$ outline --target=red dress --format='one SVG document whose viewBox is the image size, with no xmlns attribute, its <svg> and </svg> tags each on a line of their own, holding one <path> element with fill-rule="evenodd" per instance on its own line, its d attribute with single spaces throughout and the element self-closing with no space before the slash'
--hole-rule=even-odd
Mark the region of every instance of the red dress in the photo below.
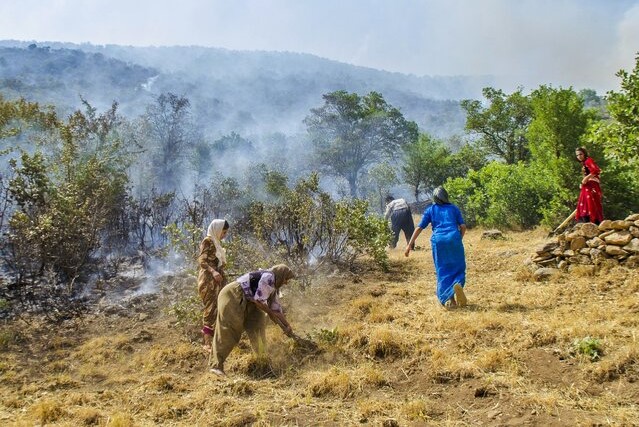
<svg viewBox="0 0 639 427">
<path fill-rule="evenodd" d="M 590 174 L 594 175 L 586 184 L 582 184 L 579 196 L 575 218 L 576 221 L 586 221 L 598 224 L 603 220 L 602 195 L 599 180 L 600 169 L 591 157 L 587 157 L 583 163 L 584 177 Z"/>
</svg>

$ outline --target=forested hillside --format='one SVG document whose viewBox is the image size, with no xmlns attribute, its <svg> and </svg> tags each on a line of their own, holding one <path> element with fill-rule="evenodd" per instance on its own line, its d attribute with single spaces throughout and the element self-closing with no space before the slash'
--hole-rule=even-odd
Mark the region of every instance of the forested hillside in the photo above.
<svg viewBox="0 0 639 427">
<path fill-rule="evenodd" d="M 113 101 L 119 102 L 127 114 L 140 114 L 153 95 L 171 91 L 190 100 L 195 121 L 206 135 L 216 136 L 227 133 L 256 134 L 267 132 L 295 133 L 301 130 L 301 121 L 312 107 L 318 103 L 324 93 L 341 90 L 359 93 L 380 92 L 408 118 L 433 135 L 446 137 L 463 131 L 464 115 L 459 106 L 460 99 L 478 96 L 482 87 L 492 84 L 488 76 L 419 77 L 354 66 L 305 54 L 282 52 L 242 52 L 200 47 L 140 47 L 79 45 L 56 43 L 30 43 L 5 41 L 0 45 L 0 86 L 4 94 L 24 96 L 31 100 L 78 107 L 80 95 L 97 106 L 108 106 Z"/>
<path fill-rule="evenodd" d="M 152 98 L 143 85 L 152 77 L 158 74 L 156 70 L 111 58 L 99 53 L 86 53 L 80 50 L 56 49 L 32 45 L 26 48 L 0 48 L 0 91 L 6 99 L 22 98 L 45 105 L 55 105 L 62 113 L 69 113 L 81 105 L 80 96 L 102 108 L 107 107 L 115 100 L 131 113 L 140 112 Z"/>
</svg>

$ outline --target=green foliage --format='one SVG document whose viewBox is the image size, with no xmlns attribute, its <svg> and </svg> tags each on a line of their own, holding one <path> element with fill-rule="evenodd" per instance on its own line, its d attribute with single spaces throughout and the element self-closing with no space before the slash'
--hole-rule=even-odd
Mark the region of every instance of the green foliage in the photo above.
<svg viewBox="0 0 639 427">
<path fill-rule="evenodd" d="M 68 300 L 74 296 L 76 280 L 84 276 L 90 264 L 95 264 L 92 256 L 99 248 L 104 238 L 107 225 L 117 221 L 122 212 L 121 201 L 125 198 L 127 179 L 125 171 L 127 159 L 120 149 L 120 142 L 113 134 L 115 107 L 108 114 L 97 116 L 87 103 L 87 113 L 75 112 L 66 123 L 60 123 L 51 137 L 60 137 L 59 143 L 46 148 L 52 153 L 47 157 L 42 150 L 36 149 L 33 154 L 22 152 L 19 158 L 13 158 L 9 161 L 13 174 L 8 186 L 10 200 L 16 204 L 9 219 L 2 260 L 12 273 L 25 302 L 32 306 L 46 308 L 48 314 L 59 313 L 64 317 L 74 305 Z"/>
<path fill-rule="evenodd" d="M 446 181 L 445 186 L 450 198 L 451 202 L 456 204 L 462 211 L 465 222 L 468 227 L 473 227 L 479 224 L 485 216 L 488 205 L 488 201 L 483 189 L 478 171 L 469 171 L 466 177 L 462 177 L 452 178 Z"/>
<path fill-rule="evenodd" d="M 517 229 L 528 228 L 538 224 L 542 217 L 545 206 L 552 196 L 552 189 L 534 170 L 523 163 L 509 165 L 498 162 L 491 162 L 479 171 L 470 171 L 466 178 L 457 178 L 446 182 L 445 186 L 451 198 L 451 202 L 458 204 L 464 213 L 465 218 L 469 226 L 477 224 L 490 227 Z"/>
<path fill-rule="evenodd" d="M 230 177 L 224 177 L 216 175 L 212 181 L 211 187 L 212 196 L 211 201 L 213 216 L 218 218 L 226 216 L 236 216 L 238 211 L 241 207 L 245 194 L 240 185 L 237 179 Z"/>
<path fill-rule="evenodd" d="M 238 152 L 238 153 L 250 151 L 254 149 L 252 142 L 248 140 L 243 138 L 235 132 L 231 132 L 231 133 L 220 138 L 213 142 L 212 148 L 216 155 L 220 155 L 227 151 Z"/>
<path fill-rule="evenodd" d="M 277 171 L 272 170 L 268 170 L 264 173 L 263 177 L 265 184 L 265 190 L 268 194 L 276 197 L 280 197 L 286 194 L 287 188 L 288 177 L 284 173 Z"/>
<path fill-rule="evenodd" d="M 607 92 L 607 104 L 610 120 L 595 123 L 591 128 L 586 138 L 594 147 L 602 147 L 608 164 L 602 167 L 602 182 L 604 198 L 604 212 L 607 217 L 615 217 L 622 218 L 626 213 L 639 211 L 639 198 L 637 197 L 639 184 L 639 54 L 635 59 L 635 66 L 631 73 L 621 69 L 616 75 L 621 79 L 621 90 Z"/>
<path fill-rule="evenodd" d="M 404 148 L 406 159 L 403 169 L 404 177 L 404 181 L 412 187 L 416 201 L 419 197 L 420 192 L 428 193 L 441 184 L 449 177 L 450 168 L 451 152 L 442 141 L 433 138 L 426 134 L 420 134 L 419 138 L 416 142 L 406 145 Z"/>
<path fill-rule="evenodd" d="M 198 295 L 193 295 L 193 296 L 179 300 L 171 305 L 169 310 L 170 314 L 174 315 L 176 319 L 176 326 L 189 327 L 201 323 L 202 309 L 202 302 Z"/>
<path fill-rule="evenodd" d="M 509 95 L 498 89 L 488 87 L 483 89 L 483 94 L 490 104 L 485 108 L 479 100 L 462 100 L 461 105 L 467 114 L 466 129 L 479 137 L 478 143 L 490 153 L 501 158 L 508 164 L 513 164 L 519 161 L 523 161 L 529 159 L 528 144 L 526 137 L 526 129 L 532 117 L 530 102 L 529 98 L 523 95 L 521 89 Z"/>
<path fill-rule="evenodd" d="M 330 196 L 319 189 L 319 175 L 313 174 L 307 178 L 299 180 L 293 188 L 287 190 L 280 198 L 269 203 L 261 202 L 253 202 L 247 207 L 246 214 L 247 220 L 237 228 L 242 230 L 243 238 L 249 240 L 254 239 L 297 265 L 313 263 L 317 260 L 328 260 L 332 262 L 350 264 L 361 255 L 368 254 L 381 268 L 386 268 L 388 262 L 385 249 L 390 239 L 390 234 L 386 222 L 382 219 L 368 214 L 368 203 L 361 200 L 335 202 Z"/>
<path fill-rule="evenodd" d="M 385 197 L 389 194 L 391 186 L 398 184 L 399 182 L 395 168 L 388 162 L 381 162 L 371 167 L 366 176 L 366 183 L 368 187 L 372 187 L 373 196 L 368 198 L 374 206 L 378 206 L 381 212 L 383 212 L 385 204 Z"/>
<path fill-rule="evenodd" d="M 397 155 L 403 145 L 416 140 L 418 132 L 416 123 L 405 120 L 398 109 L 388 104 L 379 93 L 372 92 L 362 98 L 357 93 L 348 93 L 344 91 L 336 91 L 323 96 L 325 102 L 322 107 L 311 110 L 311 114 L 304 120 L 314 145 L 317 161 L 331 174 L 345 178 L 349 184 L 351 197 L 358 197 L 357 184 L 360 173 L 370 165 L 386 158 L 391 158 Z"/>
<path fill-rule="evenodd" d="M 601 343 L 598 339 L 590 337 L 586 337 L 579 339 L 575 339 L 572 344 L 573 348 L 573 352 L 578 355 L 582 355 L 588 357 L 591 361 L 595 361 L 600 359 L 603 354 L 603 347 Z"/>
<path fill-rule="evenodd" d="M 164 227 L 164 232 L 168 239 L 168 247 L 179 253 L 194 272 L 197 268 L 196 263 L 199 253 L 198 252 L 199 244 L 202 238 L 202 228 L 190 222 L 185 222 L 180 228 L 175 222 Z"/>
<path fill-rule="evenodd" d="M 484 167 L 487 163 L 487 152 L 476 144 L 469 143 L 461 146 L 459 150 L 451 155 L 448 160 L 449 166 L 449 170 L 448 172 L 449 178 L 462 177 L 466 176 L 468 172 L 472 170 L 477 171 Z"/>
<path fill-rule="evenodd" d="M 624 164 L 637 166 L 639 162 L 639 110 L 639 54 L 635 58 L 635 66 L 631 73 L 622 69 L 616 74 L 621 80 L 621 88 L 619 92 L 611 91 L 607 93 L 608 109 L 611 117 L 610 121 L 595 127 L 590 139 L 594 142 L 600 142 L 604 147 L 608 156 Z"/>
<path fill-rule="evenodd" d="M 574 159 L 575 149 L 579 147 L 581 139 L 585 132 L 590 120 L 594 118 L 584 107 L 583 99 L 572 89 L 555 89 L 546 86 L 542 86 L 531 93 L 531 102 L 533 113 L 533 118 L 526 132 L 532 157 L 543 165 L 546 165 L 547 171 L 565 179 L 561 184 L 573 181 L 574 173 L 580 169 Z M 568 176 L 560 176 L 563 172 Z"/>
<path fill-rule="evenodd" d="M 117 202 L 125 191 L 126 176 L 112 170 L 93 157 L 89 162 L 74 164 L 73 173 L 66 181 L 53 181 L 48 177 L 53 166 L 45 164 L 42 154 L 38 153 L 31 156 L 23 152 L 20 165 L 13 161 L 14 177 L 9 185 L 10 192 L 18 207 L 9 221 L 8 240 L 13 249 L 13 255 L 10 260 L 12 266 L 24 274 L 35 274 L 38 269 L 50 267 L 55 271 L 63 273 L 70 281 L 79 276 L 92 251 L 98 248 L 100 241 L 100 233 L 117 209 Z"/>
<path fill-rule="evenodd" d="M 351 262 L 362 254 L 368 254 L 385 272 L 388 268 L 388 256 L 386 251 L 391 239 L 391 234 L 386 220 L 381 217 L 373 216 L 368 214 L 368 202 L 361 200 L 355 200 L 348 202 L 337 202 L 334 223 L 336 233 L 338 237 L 345 236 L 348 247 L 341 253 L 346 256 L 344 260 Z M 340 253 L 333 253 L 334 257 Z M 341 259 L 334 259 L 335 262 Z"/>
<path fill-rule="evenodd" d="M 584 109 L 584 100 L 572 89 L 555 89 L 544 85 L 532 92 L 530 97 L 533 113 L 533 118 L 527 130 L 527 136 L 532 157 L 531 166 L 545 180 L 540 185 L 548 186 L 551 191 L 549 200 L 545 201 L 542 210 L 544 224 L 551 226 L 561 222 L 575 208 L 581 174 L 581 166 L 575 159 L 575 149 L 579 146 L 589 124 L 595 117 L 591 111 Z"/>
<path fill-rule="evenodd" d="M 336 344 L 340 338 L 340 334 L 337 328 L 328 329 L 320 328 L 320 329 L 311 333 L 308 337 L 309 339 L 330 344 Z"/>
<path fill-rule="evenodd" d="M 286 256 L 284 251 L 280 249 L 275 249 L 264 241 L 260 240 L 248 233 L 242 235 L 232 239 L 225 244 L 227 263 L 226 270 L 229 274 L 238 275 L 248 271 L 253 271 L 260 268 L 267 269 L 276 264 L 280 263 Z M 239 234 L 233 231 L 234 235 Z"/>
<path fill-rule="evenodd" d="M 58 119 L 52 108 L 43 111 L 40 107 L 38 103 L 32 103 L 22 99 L 15 101 L 6 101 L 0 93 L 0 140 L 18 135 L 29 128 L 33 128 L 41 130 L 52 129 L 58 126 Z"/>
<path fill-rule="evenodd" d="M 614 130 L 633 128 L 632 121 L 625 121 L 625 128 L 620 119 L 615 126 L 599 121 L 600 112 L 593 108 L 585 108 L 585 101 L 596 102 L 595 94 L 587 92 L 579 94 L 572 89 L 556 89 L 542 85 L 526 98 L 518 91 L 509 96 L 490 88 L 485 89 L 484 95 L 491 103 L 486 109 L 477 101 L 464 101 L 463 105 L 468 113 L 467 129 L 479 135 L 479 143 L 492 154 L 505 159 L 507 164 L 490 163 L 475 172 L 471 167 L 465 178 L 451 179 L 445 184 L 451 196 L 462 207 L 469 225 L 477 224 L 510 228 L 527 228 L 541 223 L 552 227 L 568 216 L 574 209 L 579 191 L 581 172 L 579 163 L 575 161 L 575 149 L 589 139 L 592 143 L 586 147 L 602 169 L 602 182 L 605 216 L 611 218 L 618 218 L 638 209 L 637 192 L 639 174 L 628 151 L 609 139 Z M 616 106 L 633 104 L 628 93 L 610 99 L 611 113 L 614 119 Z M 633 84 L 632 76 L 621 72 L 627 87 Z M 606 151 L 606 159 L 600 154 L 602 145 Z M 603 139 L 595 142 L 595 136 Z M 526 161 L 517 163 L 516 159 Z M 626 161 L 619 161 L 622 156 Z"/>
<path fill-rule="evenodd" d="M 151 139 L 151 155 L 155 182 L 157 182 L 159 187 L 162 192 L 176 191 L 180 183 L 184 160 L 189 157 L 190 148 L 193 144 L 193 130 L 190 118 L 190 102 L 187 98 L 168 92 L 158 96 L 155 103 L 148 107 L 145 119 L 147 123 Z"/>
<path fill-rule="evenodd" d="M 608 159 L 604 159 L 602 166 L 602 185 L 604 216 L 607 218 L 622 219 L 630 214 L 639 212 L 639 179 L 637 169 L 626 164 L 621 163 Z"/>
</svg>

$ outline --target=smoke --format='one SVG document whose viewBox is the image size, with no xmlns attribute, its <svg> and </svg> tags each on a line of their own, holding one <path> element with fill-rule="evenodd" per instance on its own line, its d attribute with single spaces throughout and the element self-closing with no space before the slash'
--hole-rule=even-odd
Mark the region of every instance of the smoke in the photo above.
<svg viewBox="0 0 639 427">
<path fill-rule="evenodd" d="M 150 294 L 154 294 L 158 292 L 162 277 L 171 276 L 184 269 L 185 263 L 184 258 L 175 252 L 170 252 L 166 258 L 161 259 L 157 258 L 153 258 L 148 261 L 145 266 L 143 280 L 135 291 L 131 296 L 131 298 L 141 295 Z"/>
<path fill-rule="evenodd" d="M 398 2 L 375 0 L 348 2 L 337 0 L 310 2 L 239 0 L 231 3 L 218 0 L 187 0 L 177 3 L 166 0 L 127 2 L 120 0 L 85 2 L 78 0 L 57 1 L 55 9 L 35 0 L 0 3 L 0 38 L 31 40 L 57 40 L 142 46 L 179 45 L 217 46 L 235 50 L 303 52 L 366 67 L 418 75 L 494 75 L 499 77 L 499 87 L 522 85 L 533 88 L 540 84 L 571 85 L 604 91 L 615 86 L 614 72 L 631 63 L 637 50 L 637 0 L 482 0 L 409 0 Z M 183 65 L 178 59 L 168 65 L 175 69 Z M 242 64 L 238 63 L 237 75 L 242 76 Z"/>
</svg>

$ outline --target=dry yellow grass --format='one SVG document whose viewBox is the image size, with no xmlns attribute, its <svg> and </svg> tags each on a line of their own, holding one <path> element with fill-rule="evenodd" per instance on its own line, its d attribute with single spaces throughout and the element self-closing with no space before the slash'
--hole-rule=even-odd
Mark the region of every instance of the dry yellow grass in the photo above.
<svg viewBox="0 0 639 427">
<path fill-rule="evenodd" d="M 598 273 L 588 268 L 575 268 L 538 283 L 524 263 L 548 231 L 540 230 L 508 234 L 506 241 L 481 241 L 481 230 L 471 230 L 465 238 L 468 268 L 466 292 L 470 303 L 466 309 L 444 310 L 435 297 L 435 277 L 427 231 L 417 240 L 422 249 L 405 258 L 402 249 L 390 250 L 390 274 L 365 268 L 357 275 L 319 277 L 309 289 L 289 289 L 284 299 L 293 328 L 301 335 L 311 335 L 322 351 L 312 355 L 295 346 L 274 325 L 267 332 L 270 343 L 267 356 L 253 356 L 245 339 L 231 354 L 226 367 L 229 377 L 222 380 L 206 370 L 206 356 L 197 342 L 188 341 L 195 331 L 176 327 L 164 308 L 144 320 L 134 316 L 90 316 L 81 324 L 71 323 L 44 335 L 29 335 L 29 329 L 19 322 L 8 324 L 0 344 L 0 425 L 192 426 L 197 425 L 412 425 L 636 425 L 639 415 L 639 272 L 616 267 Z M 597 339 L 603 353 L 597 361 L 575 350 L 574 340 Z"/>
</svg>

